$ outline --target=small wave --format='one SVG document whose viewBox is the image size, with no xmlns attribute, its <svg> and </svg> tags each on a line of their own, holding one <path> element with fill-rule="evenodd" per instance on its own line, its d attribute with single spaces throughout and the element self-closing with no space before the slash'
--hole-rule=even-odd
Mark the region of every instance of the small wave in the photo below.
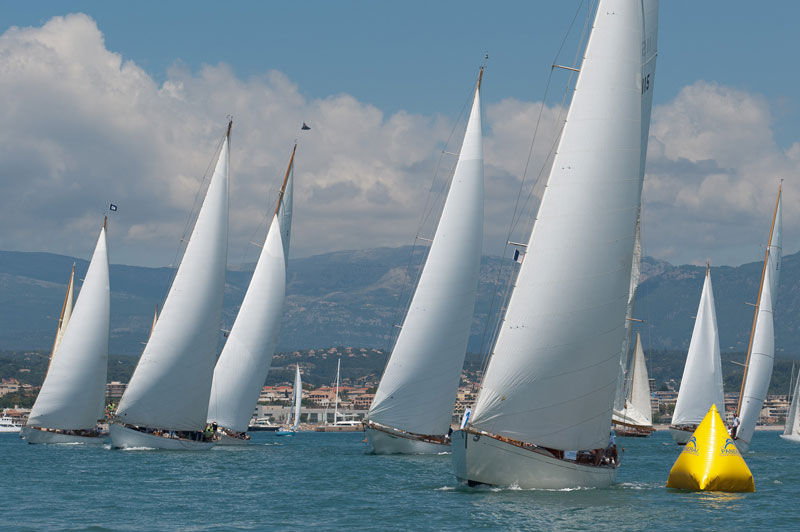
<svg viewBox="0 0 800 532">
<path fill-rule="evenodd" d="M 773 481 L 774 484 L 779 485 L 783 484 L 783 482 L 779 480 L 778 481 L 777 479 Z"/>
<path fill-rule="evenodd" d="M 445 451 L 437 453 L 439 455 L 448 455 L 453 454 L 449 451 Z"/>
<path fill-rule="evenodd" d="M 442 486 L 444 487 L 436 488 L 435 487 L 435 491 L 454 491 L 456 488 L 453 486 Z"/>
<path fill-rule="evenodd" d="M 157 450 L 156 448 L 144 446 L 140 446 L 142 447 L 127 447 L 119 449 L 122 451 L 140 451 L 153 450 Z"/>
</svg>

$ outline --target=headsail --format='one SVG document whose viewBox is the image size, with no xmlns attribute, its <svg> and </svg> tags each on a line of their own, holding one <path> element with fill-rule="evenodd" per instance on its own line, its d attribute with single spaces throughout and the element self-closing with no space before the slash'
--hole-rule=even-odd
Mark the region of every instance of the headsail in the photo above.
<svg viewBox="0 0 800 532">
<path fill-rule="evenodd" d="M 600 1 L 570 107 L 520 272 L 473 412 L 473 428 L 561 450 L 598 448 L 607 446 L 630 286 L 636 221 L 640 203 L 655 67 L 657 2 Z"/>
<path fill-rule="evenodd" d="M 60 344 L 63 338 L 64 333 L 70 320 L 73 308 L 74 288 L 74 282 L 75 264 L 73 263 L 65 297 L 59 319 L 55 338 L 51 353 L 49 365 L 51 365 Z"/>
<path fill-rule="evenodd" d="M 457 165 L 430 250 L 407 314 L 367 416 L 371 421 L 416 434 L 444 434 L 448 431 L 469 336 L 477 289 L 483 230 L 484 181 L 480 94 L 481 70 Z"/>
<path fill-rule="evenodd" d="M 58 356 L 54 357 L 27 423 L 30 426 L 69 430 L 94 428 L 97 421 L 103 418 L 107 369 L 110 302 L 109 272 L 105 224 L 101 230 L 86 276 L 58 349 Z"/>
<path fill-rule="evenodd" d="M 296 373 L 293 390 L 293 399 L 292 403 L 294 408 L 294 422 L 292 426 L 293 430 L 298 430 L 300 420 L 300 416 L 302 401 L 302 385 L 301 376 L 299 368 L 299 365 L 296 365 Z"/>
<path fill-rule="evenodd" d="M 713 291 L 710 276 L 710 268 L 707 267 L 702 292 L 688 351 L 678 396 L 672 419 L 672 425 L 698 425 L 703 419 L 713 403 L 719 412 L 724 412 L 724 396 L 718 330 Z"/>
<path fill-rule="evenodd" d="M 123 423 L 155 428 L 196 431 L 205 427 L 212 378 L 216 357 L 227 258 L 228 186 L 230 123 L 209 186 L 184 255 L 161 312 L 117 411 L 116 418 Z"/>
<path fill-rule="evenodd" d="M 800 374 L 798 374 L 793 390 L 793 395 L 791 403 L 785 422 L 784 435 L 792 435 L 800 437 L 800 413 L 798 410 L 798 397 L 800 390 Z"/>
<path fill-rule="evenodd" d="M 630 395 L 633 375 L 631 369 L 634 362 L 635 352 L 630 349 L 631 345 L 635 304 L 639 281 L 641 274 L 642 245 L 641 240 L 641 209 L 640 207 L 636 227 L 636 234 L 628 300 L 625 326 L 626 332 L 620 355 L 620 362 L 614 408 L 615 412 L 622 412 L 626 407 L 626 401 Z"/>
</svg>

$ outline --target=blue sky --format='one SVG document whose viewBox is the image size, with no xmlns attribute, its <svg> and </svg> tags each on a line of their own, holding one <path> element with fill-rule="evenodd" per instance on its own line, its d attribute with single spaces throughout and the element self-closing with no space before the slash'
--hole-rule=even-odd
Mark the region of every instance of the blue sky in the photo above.
<svg viewBox="0 0 800 532">
<path fill-rule="evenodd" d="M 229 72 L 242 92 L 274 89 L 296 103 L 298 115 L 312 123 L 318 119 L 313 113 L 337 102 L 366 116 L 374 109 L 381 114 L 371 126 L 392 129 L 391 119 L 410 115 L 414 126 L 426 129 L 414 138 L 430 140 L 427 154 L 412 154 L 405 174 L 417 176 L 420 188 L 430 184 L 433 154 L 460 115 L 486 50 L 490 56 L 484 89 L 487 135 L 519 143 L 514 150 L 496 150 L 499 189 L 513 194 L 513 178 L 524 162 L 531 131 L 522 127 L 503 136 L 498 133 L 508 102 L 533 103 L 542 99 L 551 63 L 580 1 L 500 2 L 448 1 L 436 2 L 232 2 L 65 2 L 45 1 L 4 3 L 0 35 L 13 26 L 39 28 L 56 16 L 84 12 L 102 34 L 101 48 L 138 67 L 158 88 L 175 80 L 198 87 Z M 785 169 L 797 168 L 792 148 L 798 141 L 800 116 L 796 62 L 800 3 L 770 1 L 768 9 L 744 2 L 661 1 L 655 107 L 662 107 L 660 129 L 671 140 L 661 160 L 653 164 L 664 176 L 698 174 L 697 187 L 713 188 L 719 173 L 729 176 L 720 182 L 729 197 L 711 209 L 692 204 L 697 230 L 685 226 L 670 233 L 655 228 L 676 218 L 687 219 L 686 212 L 667 208 L 681 192 L 678 182 L 654 176 L 651 242 L 646 251 L 675 262 L 740 263 L 758 259 L 761 234 L 778 174 L 791 179 Z M 298 256 L 336 249 L 410 243 L 420 212 L 411 210 L 391 232 L 370 234 L 361 239 L 330 238 L 321 243 L 302 240 L 314 232 L 311 224 L 303 230 L 302 212 L 319 214 L 312 201 L 354 180 L 336 176 L 319 161 L 306 167 L 316 176 L 328 176 L 299 194 L 300 238 L 292 254 Z M 763 135 L 771 138 L 771 144 L 758 147 L 768 165 L 783 157 L 763 183 L 754 180 L 755 170 L 746 166 L 757 154 L 741 158 L 718 152 L 733 142 L 721 137 L 701 153 L 691 152 L 705 132 L 693 131 L 685 141 L 676 138 L 679 124 L 721 129 L 733 125 L 759 133 L 756 141 L 736 137 L 745 145 L 754 146 Z M 119 262 L 164 264 L 175 241 L 167 229 L 146 259 L 134 244 L 136 220 L 121 220 L 132 251 L 118 254 Z M 88 244 L 65 245 L 64 239 L 16 239 L 6 234 L 0 247 L 87 254 Z M 246 170 L 254 180 L 258 171 L 280 174 L 292 132 L 271 138 L 275 143 L 263 148 L 275 154 Z M 685 114 L 707 109 L 711 100 L 734 113 L 738 105 L 751 110 L 750 118 L 727 122 L 712 114 L 699 119 Z M 747 212 L 747 197 L 760 188 L 769 189 L 752 199 L 752 219 L 743 220 L 737 237 L 727 218 L 716 225 L 711 212 Z M 487 212 L 487 239 L 498 240 L 507 226 L 501 204 Z M 373 161 L 363 164 L 379 181 L 399 153 L 381 153 L 383 146 L 362 146 L 384 160 L 386 168 Z M 193 105 L 215 119 L 220 113 L 201 103 L 210 94 L 196 88 Z M 578 31 L 573 31 L 558 62 L 570 64 L 574 54 Z M 797 199 L 787 190 L 785 213 L 789 227 Z M 254 232 L 256 222 L 240 221 L 241 242 Z M 180 201 L 148 215 L 165 220 L 170 209 L 180 210 Z M 81 164 L 59 171 L 80 183 Z M 184 171 L 193 176 L 206 167 L 207 160 Z M 797 248 L 787 226 L 786 252 Z M 499 253 L 498 244 L 486 240 L 486 252 Z M 193 139 L 213 137 L 210 125 Z M 91 61 L 89 53 L 70 57 L 75 61 Z M 209 151 L 198 145 L 192 159 Z M 109 195 L 122 193 L 117 186 L 108 185 Z M 585 22 L 583 13 L 576 21 L 576 30 Z M 137 204 L 117 194 L 117 202 Z M 687 232 L 704 233 L 704 238 L 686 236 Z M 88 225 L 87 214 L 75 218 Z M 690 171 L 684 173 L 685 161 L 692 162 Z M 340 234 L 353 229 L 341 224 Z M 276 82 L 276 71 L 286 78 Z"/>
</svg>

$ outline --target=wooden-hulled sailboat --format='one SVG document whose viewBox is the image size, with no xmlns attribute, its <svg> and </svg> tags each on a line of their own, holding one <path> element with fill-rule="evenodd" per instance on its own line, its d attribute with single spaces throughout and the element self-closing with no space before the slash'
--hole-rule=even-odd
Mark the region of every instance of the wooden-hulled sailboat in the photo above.
<svg viewBox="0 0 800 532">
<path fill-rule="evenodd" d="M 206 449 L 213 445 L 205 428 L 212 379 L 216 357 L 227 257 L 229 145 L 231 127 L 229 123 L 209 186 L 184 254 L 158 319 L 110 426 L 113 446 L 123 448 L 191 449 Z"/>
<path fill-rule="evenodd" d="M 276 432 L 276 436 L 284 436 L 293 435 L 299 428 L 301 407 L 302 403 L 302 383 L 299 365 L 296 365 L 296 372 L 293 389 L 290 411 L 287 417 L 286 425 L 279 428 Z"/>
<path fill-rule="evenodd" d="M 217 426 L 217 444 L 244 444 L 250 439 L 246 432 L 255 406 L 267 375 L 276 346 L 280 329 L 285 293 L 287 257 L 290 239 L 293 180 L 293 166 L 296 149 L 295 145 L 283 182 L 267 236 L 239 312 L 215 367 L 208 410 L 207 423 Z"/>
<path fill-rule="evenodd" d="M 618 436 L 629 437 L 647 437 L 655 431 L 652 424 L 652 412 L 649 380 L 644 353 L 641 342 L 640 334 L 637 332 L 634 348 L 634 354 L 629 378 L 630 384 L 627 388 L 623 409 L 619 412 L 615 410 L 612 419 L 615 431 Z"/>
<path fill-rule="evenodd" d="M 794 384 L 792 398 L 789 410 L 786 417 L 784 431 L 780 436 L 783 439 L 796 443 L 800 443 L 800 411 L 798 408 L 798 393 L 800 390 L 800 372 Z"/>
<path fill-rule="evenodd" d="M 763 265 L 758 297 L 745 364 L 743 379 L 736 414 L 741 422 L 733 435 L 737 448 L 743 453 L 748 451 L 768 390 L 772 374 L 774 359 L 774 331 L 773 316 L 779 280 L 782 247 L 781 188 L 779 190 Z"/>
<path fill-rule="evenodd" d="M 48 372 L 25 427 L 20 432 L 21 437 L 31 443 L 103 443 L 108 434 L 98 430 L 97 425 L 104 418 L 105 390 L 107 371 L 110 302 L 109 271 L 105 221 L 74 308 L 71 307 L 74 275 L 74 266 L 64 304 Z"/>
<path fill-rule="evenodd" d="M 652 97 L 656 50 L 657 1 L 600 0 L 566 120 L 522 264 L 469 423 L 452 435 L 452 453 L 456 478 L 470 485 L 481 484 L 551 489 L 609 486 L 616 478 L 617 459 L 609 437 L 621 347 L 623 343 L 637 218 L 640 204 Z"/>
<path fill-rule="evenodd" d="M 405 319 L 364 423 L 367 439 L 374 453 L 439 453 L 450 443 L 448 437 L 456 395 L 469 337 L 477 289 L 483 231 L 484 190 L 480 92 L 483 68 L 481 68 L 458 161 L 429 254 Z"/>
<path fill-rule="evenodd" d="M 670 427 L 670 433 L 675 442 L 680 445 L 686 444 L 711 407 L 715 404 L 718 412 L 724 412 L 724 395 L 718 331 L 713 291 L 710 276 L 710 267 L 707 265 L 703 287 L 677 399 Z"/>
</svg>

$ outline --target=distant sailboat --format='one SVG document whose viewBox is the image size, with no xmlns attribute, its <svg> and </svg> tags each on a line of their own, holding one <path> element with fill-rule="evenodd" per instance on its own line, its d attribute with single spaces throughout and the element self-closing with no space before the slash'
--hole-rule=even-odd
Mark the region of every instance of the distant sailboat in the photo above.
<svg viewBox="0 0 800 532">
<path fill-rule="evenodd" d="M 762 270 L 761 281 L 746 360 L 742 384 L 736 414 L 740 421 L 734 436 L 737 448 L 743 453 L 748 451 L 768 390 L 772 374 L 774 359 L 774 335 L 773 314 L 778 293 L 782 245 L 781 187 L 779 189 Z"/>
<path fill-rule="evenodd" d="M 255 406 L 269 370 L 279 335 L 285 294 L 287 257 L 290 240 L 294 158 L 296 150 L 295 145 L 279 195 L 268 233 L 249 286 L 230 334 L 215 367 L 208 410 L 207 423 L 217 425 L 217 444 L 244 444 L 250 439 L 246 432 Z"/>
<path fill-rule="evenodd" d="M 483 231 L 484 190 L 480 92 L 483 69 L 481 69 L 476 86 L 470 115 L 452 182 L 428 256 L 406 317 L 364 423 L 367 438 L 374 453 L 439 453 L 450 443 L 448 437 L 456 395 L 469 337 L 477 289 Z"/>
<path fill-rule="evenodd" d="M 121 448 L 206 449 L 213 445 L 205 428 L 212 379 L 216 357 L 227 257 L 229 144 L 231 127 L 229 123 L 209 186 L 183 257 L 158 319 L 110 426 L 113 445 Z"/>
<path fill-rule="evenodd" d="M 713 404 L 719 412 L 724 413 L 724 395 L 718 331 L 713 291 L 710 276 L 710 267 L 707 266 L 703 287 L 677 399 L 670 427 L 670 433 L 675 442 L 680 445 L 686 444 Z"/>
<path fill-rule="evenodd" d="M 609 437 L 621 347 L 624 339 L 636 223 L 641 197 L 655 66 L 657 1 L 600 0 L 569 109 L 522 264 L 467 427 L 451 435 L 455 477 L 471 486 L 481 484 L 551 489 L 609 486 L 616 478 L 617 458 Z"/>
<path fill-rule="evenodd" d="M 321 432 L 352 432 L 361 431 L 363 424 L 361 421 L 357 421 L 353 419 L 347 419 L 345 415 L 340 413 L 338 409 L 338 404 L 340 384 L 340 368 L 341 358 L 337 362 L 337 368 L 335 385 L 334 404 L 334 421 L 331 425 L 327 423 L 327 409 L 326 407 L 325 422 L 322 426 L 318 426 L 314 431 Z M 345 418 L 340 420 L 340 416 Z"/>
<path fill-rule="evenodd" d="M 793 394 L 790 407 L 786 417 L 784 432 L 779 436 L 784 439 L 796 443 L 800 443 L 800 411 L 798 408 L 798 397 L 800 394 L 800 374 L 799 372 L 793 388 Z"/>
<path fill-rule="evenodd" d="M 617 436 L 640 437 L 646 437 L 653 433 L 651 398 L 649 380 L 644 353 L 641 342 L 640 334 L 637 332 L 634 349 L 634 355 L 630 373 L 630 383 L 623 408 L 620 412 L 615 411 L 612 418 Z"/>
<path fill-rule="evenodd" d="M 106 375 L 107 377 L 110 304 L 109 271 L 105 221 L 104 222 L 83 284 L 73 310 L 72 304 L 74 265 L 64 304 L 48 372 L 25 427 L 20 432 L 21 437 L 31 443 L 102 443 L 108 435 L 97 430 L 97 425 L 104 417 Z"/>
<path fill-rule="evenodd" d="M 276 431 L 276 435 L 281 436 L 293 435 L 299 428 L 302 399 L 302 383 L 299 365 L 296 365 L 296 372 L 293 389 L 292 400 L 290 411 L 287 417 L 287 422 L 285 427 L 282 427 Z"/>
</svg>

